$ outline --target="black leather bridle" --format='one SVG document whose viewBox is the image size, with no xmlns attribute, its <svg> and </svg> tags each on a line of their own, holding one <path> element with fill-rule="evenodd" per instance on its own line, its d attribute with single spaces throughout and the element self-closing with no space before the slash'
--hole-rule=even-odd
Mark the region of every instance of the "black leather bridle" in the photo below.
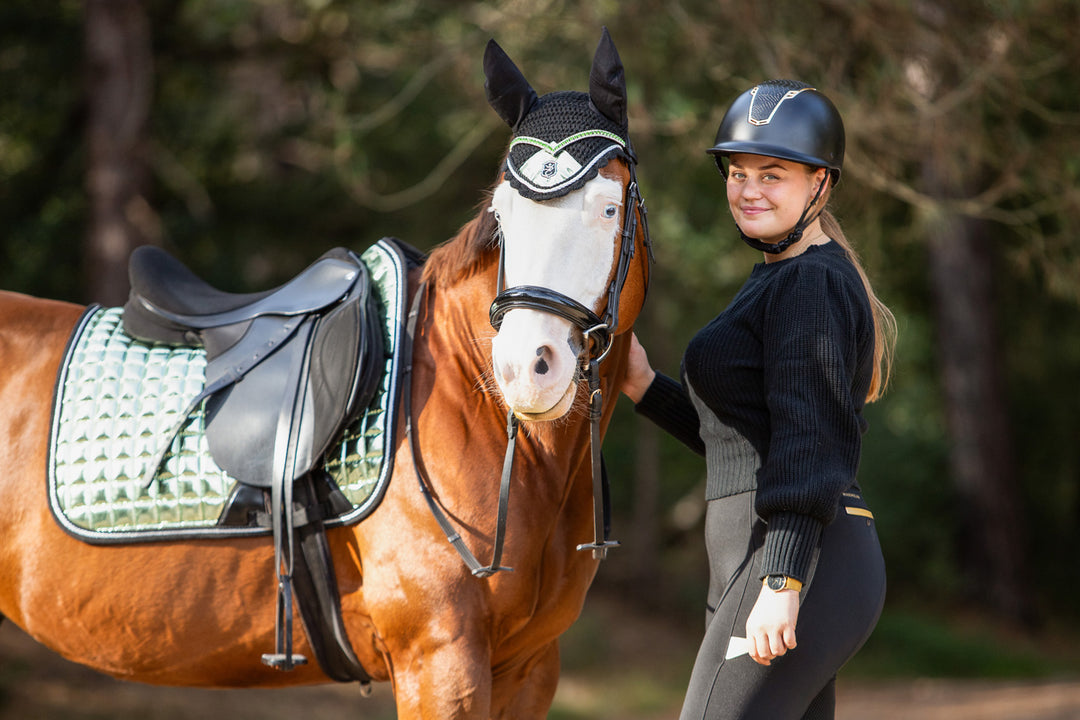
<svg viewBox="0 0 1080 720">
<path fill-rule="evenodd" d="M 501 232 L 497 295 L 490 308 L 489 315 L 492 326 L 498 330 L 506 313 L 515 308 L 526 308 L 555 314 L 569 321 L 583 333 L 584 341 L 582 371 L 588 380 L 594 523 L 594 541 L 576 546 L 578 550 L 591 550 L 594 558 L 603 560 L 609 547 L 619 546 L 619 542 L 609 540 L 600 432 L 603 398 L 600 382 L 599 364 L 610 351 L 618 325 L 619 302 L 635 251 L 636 234 L 640 223 L 649 263 L 653 258 L 647 220 L 647 211 L 637 183 L 635 168 L 636 157 L 628 145 L 624 149 L 629 160 L 628 165 L 630 176 L 624 198 L 624 216 L 617 269 L 607 291 L 607 304 L 603 318 L 576 300 L 551 289 L 535 286 L 518 286 L 504 288 L 504 261 Z M 438 524 L 474 576 L 486 577 L 512 569 L 501 565 L 507 515 L 510 480 L 512 475 L 519 420 L 512 410 L 507 413 L 507 443 L 500 486 L 500 495 L 492 559 L 486 567 L 478 561 L 432 496 L 429 484 L 419 468 L 419 446 L 412 426 L 410 380 L 405 383 L 406 431 L 410 439 L 414 466 L 421 490 Z M 414 301 L 408 324 L 408 337 L 413 338 L 424 287 L 420 288 Z M 646 269 L 645 280 L 647 290 L 649 273 Z"/>
<path fill-rule="evenodd" d="M 572 298 L 549 288 L 527 285 L 504 288 L 504 242 L 500 231 L 500 252 L 497 294 L 490 307 L 489 316 L 492 327 L 498 331 L 506 313 L 513 309 L 524 308 L 552 313 L 569 321 L 585 335 L 587 341 L 591 339 L 597 341 L 585 348 L 588 358 L 602 360 L 609 350 L 618 326 L 619 301 L 635 251 L 635 238 L 640 217 L 645 246 L 652 261 L 652 250 L 647 221 L 647 210 L 637 182 L 635 167 L 636 156 L 628 145 L 626 149 L 630 177 L 624 200 L 624 219 L 621 237 L 618 266 L 607 293 L 608 297 L 604 317 L 600 318 L 596 313 Z"/>
</svg>

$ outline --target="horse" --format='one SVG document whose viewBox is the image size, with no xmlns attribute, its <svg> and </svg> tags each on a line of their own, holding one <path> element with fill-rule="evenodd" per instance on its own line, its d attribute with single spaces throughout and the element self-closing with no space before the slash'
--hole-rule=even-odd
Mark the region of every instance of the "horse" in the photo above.
<svg viewBox="0 0 1080 720">
<path fill-rule="evenodd" d="M 479 204 L 477 215 L 407 275 L 413 304 L 409 387 L 393 438 L 393 475 L 377 508 L 361 522 L 326 530 L 343 620 L 354 655 L 373 680 L 391 684 L 399 719 L 542 718 L 551 706 L 559 676 L 559 638 L 578 617 L 600 561 L 610 544 L 599 527 L 598 444 L 610 421 L 625 371 L 633 323 L 645 301 L 651 250 L 628 137 L 624 68 L 606 28 L 594 56 L 588 93 L 565 91 L 539 96 L 493 39 L 484 54 L 488 101 L 514 132 L 497 179 Z M 0 614 L 62 657 L 120 679 L 161 685 L 223 688 L 309 685 L 332 681 L 317 664 L 304 664 L 282 673 L 258 660 L 275 641 L 275 552 L 265 537 L 175 539 L 111 545 L 90 545 L 65 532 L 50 513 L 45 483 L 51 400 L 64 349 L 84 307 L 2 290 L 0 297 L 0 462 L 5 471 L 0 486 Z M 300 632 L 295 647 L 301 655 L 311 650 Z"/>
</svg>

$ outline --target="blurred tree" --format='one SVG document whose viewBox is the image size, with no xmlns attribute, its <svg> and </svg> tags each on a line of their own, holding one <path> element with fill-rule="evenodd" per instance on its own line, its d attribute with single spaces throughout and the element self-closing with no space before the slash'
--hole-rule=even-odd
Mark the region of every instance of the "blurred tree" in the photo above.
<svg viewBox="0 0 1080 720">
<path fill-rule="evenodd" d="M 85 265 L 87 297 L 94 301 L 114 305 L 123 304 L 128 295 L 127 258 L 136 246 L 159 239 L 158 217 L 148 198 L 147 129 L 153 83 L 150 29 L 143 5 L 139 0 L 85 0 L 87 130 L 88 161 L 86 175 L 86 185 L 90 206 Z"/>
<path fill-rule="evenodd" d="M 71 300 L 81 295 L 79 265 L 84 225 L 82 144 L 85 115 L 80 69 L 83 59 L 83 14 L 78 2 L 39 3 L 29 0 L 11 0 L 0 5 L 0 132 L 0 287 L 37 292 Z"/>
<path fill-rule="evenodd" d="M 939 383 L 949 438 L 949 466 L 959 504 L 948 517 L 920 519 L 956 526 L 963 557 L 948 557 L 958 549 L 954 541 L 930 549 L 948 564 L 960 565 L 939 592 L 956 592 L 1014 618 L 1027 617 L 1030 604 L 1025 513 L 1019 509 L 1023 479 L 1011 459 L 1014 441 L 1009 421 L 1008 362 L 996 340 L 1007 322 L 994 314 L 995 272 L 1033 272 L 1047 280 L 1043 292 L 1076 300 L 1080 279 L 1076 237 L 1056 230 L 1077 220 L 1073 167 L 1047 166 L 1046 157 L 1075 157 L 1076 134 L 1055 132 L 1078 121 L 1061 89 L 1069 86 L 1070 46 L 1061 31 L 1063 19 L 1076 20 L 1076 9 L 1054 2 L 1007 4 L 973 1 L 947 7 L 934 3 L 870 0 L 866 2 L 772 3 L 767 11 L 737 3 L 687 2 L 652 4 L 658 12 L 639 34 L 654 35 L 660 42 L 638 41 L 637 70 L 666 82 L 650 84 L 656 96 L 637 108 L 654 131 L 672 108 L 684 108 L 681 138 L 697 137 L 697 146 L 672 153 L 681 160 L 704 148 L 727 102 L 745 87 L 766 77 L 793 76 L 821 85 L 840 106 L 848 124 L 848 161 L 837 201 L 840 214 L 903 320 L 908 303 L 935 318 Z M 739 250 L 708 255 L 705 234 L 731 237 L 717 211 L 722 195 L 704 182 L 700 194 L 684 192 L 699 179 L 687 168 L 669 168 L 662 178 L 683 177 L 678 192 L 661 197 L 664 216 L 656 225 L 674 232 L 680 240 L 677 289 L 685 306 L 706 305 L 715 294 L 701 284 L 712 282 L 729 298 L 731 279 L 744 277 L 745 268 L 732 272 Z M 909 404 L 902 396 L 916 389 L 906 371 L 926 362 L 905 353 L 921 344 L 904 338 L 893 393 L 884 401 L 885 409 Z M 909 254 L 914 242 L 924 278 L 903 288 L 893 282 L 911 272 L 891 267 L 891 261 Z M 908 480 L 903 471 L 864 464 L 864 470 L 883 474 L 865 483 L 872 499 L 877 485 Z M 1050 204 L 1037 189 L 1051 184 L 1061 200 Z M 660 324 L 681 331 L 694 326 L 685 321 Z M 926 579 L 937 576 L 928 569 L 905 568 Z M 656 167 L 656 156 L 645 153 L 650 171 Z M 1019 263 L 996 263 L 1011 256 Z"/>
</svg>

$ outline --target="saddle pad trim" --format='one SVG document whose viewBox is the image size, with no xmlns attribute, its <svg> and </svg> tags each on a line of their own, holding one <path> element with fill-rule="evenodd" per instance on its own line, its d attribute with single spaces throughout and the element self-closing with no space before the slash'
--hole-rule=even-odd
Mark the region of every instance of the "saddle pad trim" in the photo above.
<svg viewBox="0 0 1080 720">
<path fill-rule="evenodd" d="M 67 346 L 57 375 L 48 452 L 47 481 L 50 509 L 60 526 L 76 538 L 94 544 L 105 544 L 268 535 L 271 528 L 218 525 L 217 509 L 225 509 L 236 482 L 215 465 L 206 450 L 202 409 L 192 415 L 173 447 L 175 455 L 191 456 L 203 452 L 207 459 L 195 471 L 162 472 L 146 490 L 139 481 L 139 457 L 122 457 L 122 475 L 134 478 L 129 482 L 123 478 L 111 488 L 129 503 L 118 511 L 126 514 L 122 523 L 97 525 L 91 515 L 114 512 L 112 500 L 93 487 L 62 486 L 57 480 L 57 457 L 65 452 L 58 441 L 65 400 L 63 391 L 71 373 L 80 371 L 71 367 L 83 334 L 98 321 L 112 322 L 119 311 L 91 304 L 77 322 Z M 327 527 L 355 524 L 369 515 L 380 503 L 392 472 L 398 391 L 402 364 L 395 351 L 403 334 L 407 264 L 400 249 L 386 238 L 369 248 L 362 257 L 372 274 L 382 306 L 387 355 L 377 400 L 347 429 L 326 454 L 324 466 L 352 503 L 354 508 L 341 516 L 324 520 Z M 198 355 L 180 382 L 202 386 L 205 364 L 201 349 L 173 348 L 165 344 L 132 342 L 136 352 L 159 355 L 177 352 Z M 165 492 L 175 504 L 158 523 L 152 497 Z M 83 504 L 81 517 L 72 518 L 66 509 L 74 502 Z M 210 487 L 209 500 L 192 492 L 191 483 L 199 484 L 201 493 Z M 176 394 L 171 411 L 179 414 L 182 398 Z M 153 443 L 154 438 L 139 438 L 139 443 Z M 71 456 L 59 460 L 72 463 Z M 141 515 L 137 522 L 130 516 Z"/>
<path fill-rule="evenodd" d="M 354 524 L 364 519 L 380 504 L 388 486 L 394 463 L 394 438 L 396 431 L 399 390 L 402 377 L 402 360 L 400 351 L 405 331 L 408 263 L 393 239 L 383 238 L 361 255 L 367 265 L 375 288 L 380 291 L 388 332 L 385 345 L 388 358 L 388 365 L 381 382 L 387 400 L 384 404 L 382 463 L 380 475 L 375 487 L 363 502 L 356 504 L 354 510 L 339 517 L 325 520 L 324 524 L 327 528 Z M 339 444 L 334 444 L 325 456 L 325 467 L 336 480 L 343 474 L 337 469 L 346 464 L 348 441 L 348 436 Z M 363 413 L 349 430 L 355 432 L 368 416 Z M 386 288 L 393 285 L 393 292 L 385 292 Z"/>
</svg>

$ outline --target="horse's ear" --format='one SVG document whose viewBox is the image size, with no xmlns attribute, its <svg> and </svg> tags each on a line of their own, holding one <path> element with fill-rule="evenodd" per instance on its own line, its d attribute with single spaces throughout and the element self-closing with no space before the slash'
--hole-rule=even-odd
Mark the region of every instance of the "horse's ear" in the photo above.
<svg viewBox="0 0 1080 720">
<path fill-rule="evenodd" d="M 618 53 L 606 27 L 604 27 L 594 58 L 590 76 L 590 97 L 595 107 L 606 117 L 621 127 L 627 127 L 627 103 L 624 70 Z"/>
<path fill-rule="evenodd" d="M 536 93 L 517 67 L 501 47 L 493 39 L 488 42 L 485 52 L 483 64 L 486 78 L 485 89 L 489 104 L 508 125 L 516 132 L 519 123 L 530 111 L 537 98 Z"/>
</svg>

